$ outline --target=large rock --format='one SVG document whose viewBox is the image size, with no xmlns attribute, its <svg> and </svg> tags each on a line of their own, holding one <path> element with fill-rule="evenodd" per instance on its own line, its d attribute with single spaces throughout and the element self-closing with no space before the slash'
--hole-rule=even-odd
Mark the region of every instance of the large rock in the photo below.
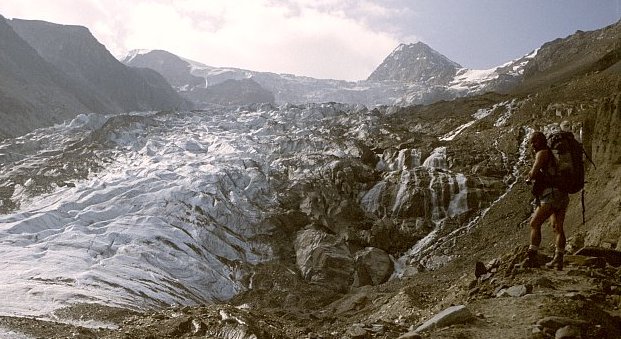
<svg viewBox="0 0 621 339">
<path fill-rule="evenodd" d="M 466 306 L 462 305 L 452 306 L 448 308 L 437 314 L 417 328 L 414 332 L 417 333 L 430 329 L 449 326 L 455 324 L 461 323 L 468 322 L 474 319 L 474 316 Z"/>
<path fill-rule="evenodd" d="M 371 285 L 378 285 L 386 281 L 390 277 L 394 270 L 394 265 L 389 255 L 384 251 L 380 249 L 371 247 L 368 247 L 357 252 L 354 257 L 356 273 L 354 285 L 358 286 Z"/>
<path fill-rule="evenodd" d="M 577 251 L 576 254 L 577 255 L 595 257 L 603 258 L 609 264 L 613 266 L 617 267 L 621 266 L 621 251 L 620 251 L 598 247 L 587 246 Z"/>
<path fill-rule="evenodd" d="M 335 235 L 328 234 L 320 230 L 312 229 L 306 229 L 301 231 L 297 234 L 295 243 L 296 259 L 297 265 L 305 279 L 311 282 L 340 291 L 346 291 L 351 285 L 353 281 L 354 265 L 354 260 L 345 242 Z"/>
<path fill-rule="evenodd" d="M 606 265 L 606 260 L 600 257 L 580 255 L 567 255 L 563 258 L 566 265 L 577 266 L 581 266 L 597 268 L 604 268 Z"/>
<path fill-rule="evenodd" d="M 586 326 L 588 323 L 587 321 L 574 319 L 565 317 L 555 316 L 549 316 L 539 320 L 537 323 L 539 326 L 551 329 L 551 330 L 555 331 L 566 326 L 571 326 L 579 328 Z"/>
</svg>

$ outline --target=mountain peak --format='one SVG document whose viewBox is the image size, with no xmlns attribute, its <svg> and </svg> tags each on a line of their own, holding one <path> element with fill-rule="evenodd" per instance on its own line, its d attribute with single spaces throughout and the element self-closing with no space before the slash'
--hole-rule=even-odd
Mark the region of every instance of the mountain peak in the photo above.
<svg viewBox="0 0 621 339">
<path fill-rule="evenodd" d="M 192 64 L 176 55 L 167 51 L 159 49 L 151 50 L 140 49 L 142 50 L 131 50 L 126 57 L 121 60 L 125 65 L 133 67 L 148 68 L 152 69 L 163 75 L 172 86 L 178 90 L 188 90 L 194 87 L 205 87 L 205 79 L 191 74 Z"/>
<path fill-rule="evenodd" d="M 451 80 L 457 69 L 462 68 L 461 66 L 433 49 L 423 42 L 405 44 L 403 43 L 398 46 L 393 51 L 367 79 L 371 81 L 397 81 L 422 83 L 430 85 L 443 84 Z"/>
<path fill-rule="evenodd" d="M 421 41 L 413 43 L 400 43 L 396 49 L 395 50 L 407 49 L 414 48 L 425 48 L 431 50 L 433 50 L 428 45 Z"/>
</svg>

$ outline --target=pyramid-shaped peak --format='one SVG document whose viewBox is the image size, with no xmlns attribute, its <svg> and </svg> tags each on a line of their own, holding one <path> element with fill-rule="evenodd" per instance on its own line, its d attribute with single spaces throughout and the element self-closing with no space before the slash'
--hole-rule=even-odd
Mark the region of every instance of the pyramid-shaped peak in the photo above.
<svg viewBox="0 0 621 339">
<path fill-rule="evenodd" d="M 424 49 L 433 50 L 433 49 L 423 42 L 419 41 L 420 42 L 410 43 L 401 43 L 395 50 L 395 51 L 399 50 L 410 49 Z"/>
<path fill-rule="evenodd" d="M 431 58 L 432 61 L 444 63 L 451 64 L 457 68 L 461 68 L 461 66 L 435 50 L 428 45 L 422 42 L 417 42 L 415 43 L 407 43 L 409 44 L 402 43 L 393 51 L 389 57 L 413 58 L 418 61 L 423 57 Z"/>
<path fill-rule="evenodd" d="M 391 53 L 369 77 L 368 80 L 373 81 L 395 81 L 412 82 L 432 84 L 441 84 L 450 80 L 455 73 L 461 66 L 433 49 L 423 42 L 418 42 L 406 44 L 402 43 L 394 49 Z"/>
</svg>

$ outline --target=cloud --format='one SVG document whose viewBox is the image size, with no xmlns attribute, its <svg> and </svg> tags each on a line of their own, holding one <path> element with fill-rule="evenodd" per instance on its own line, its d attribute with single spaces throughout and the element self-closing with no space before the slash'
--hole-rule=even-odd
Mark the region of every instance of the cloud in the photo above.
<svg viewBox="0 0 621 339">
<path fill-rule="evenodd" d="M 289 1 L 255 0 L 218 1 L 188 0 L 175 1 L 161 0 L 152 1 L 90 0 L 75 1 L 67 0 L 23 0 L 4 5 L 0 9 L 7 16 L 30 19 L 38 19 L 65 24 L 78 24 L 88 27 L 98 40 L 117 56 L 133 49 L 163 49 L 187 58 L 217 67 L 233 67 L 334 79 L 357 80 L 366 78 L 397 45 L 398 41 L 393 34 L 378 30 L 370 24 L 380 19 L 387 20 L 394 11 L 370 1 L 304 0 Z"/>
</svg>

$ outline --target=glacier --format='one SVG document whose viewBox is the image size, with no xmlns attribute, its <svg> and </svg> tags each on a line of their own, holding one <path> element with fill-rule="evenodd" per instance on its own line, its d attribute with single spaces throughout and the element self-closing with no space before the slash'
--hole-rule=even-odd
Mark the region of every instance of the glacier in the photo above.
<svg viewBox="0 0 621 339">
<path fill-rule="evenodd" d="M 68 304 L 84 302 L 143 309 L 226 300 L 242 290 L 247 271 L 244 267 L 274 258 L 269 245 L 258 239 L 271 233 L 274 227 L 264 219 L 269 210 L 277 209 L 278 196 L 272 181 L 278 175 L 301 179 L 312 174 L 307 167 L 297 165 L 294 171 L 287 162 L 295 158 L 298 163 L 315 162 L 312 155 L 345 156 L 347 148 L 337 147 L 322 119 L 338 116 L 346 126 L 368 126 L 373 114 L 356 114 L 367 108 L 334 104 L 313 104 L 301 106 L 286 105 L 280 108 L 267 105 L 235 110 L 220 108 L 191 112 L 145 112 L 113 116 L 81 115 L 72 121 L 0 143 L 0 189 L 11 191 L 9 197 L 1 199 L 0 230 L 0 267 L 4 273 L 0 278 L 0 292 L 7 297 L 0 307 L 0 313 L 12 315 L 43 315 Z M 366 134 L 353 129 L 351 135 Z"/>
<path fill-rule="evenodd" d="M 451 172 L 447 160 L 447 146 L 426 150 L 412 148 L 382 150 L 365 170 L 347 160 L 369 158 L 363 146 L 372 135 L 387 134 L 381 118 L 394 114 L 395 106 L 368 108 L 362 105 L 327 103 L 322 104 L 282 105 L 259 104 L 235 108 L 217 106 L 190 112 L 142 112 L 105 116 L 97 114 L 80 115 L 71 121 L 0 142 L 0 270 L 0 293 L 7 296 L 0 306 L 1 315 L 46 316 L 63 307 L 81 303 L 95 303 L 138 310 L 160 309 L 168 306 L 205 304 L 227 300 L 251 286 L 254 266 L 277 258 L 271 242 L 281 230 L 273 215 L 285 215 L 287 203 L 308 216 L 309 220 L 337 217 L 342 207 L 354 202 L 370 222 L 393 219 L 400 224 L 398 233 L 416 229 L 421 241 L 396 262 L 399 267 L 422 256 L 425 247 L 430 246 L 447 219 L 472 214 L 468 201 L 482 192 L 472 175 Z M 356 228 L 332 230 L 346 236 L 358 236 Z M 330 188 L 318 188 L 316 179 L 332 183 Z M 415 238 L 402 238 L 400 242 L 414 246 Z"/>
</svg>

